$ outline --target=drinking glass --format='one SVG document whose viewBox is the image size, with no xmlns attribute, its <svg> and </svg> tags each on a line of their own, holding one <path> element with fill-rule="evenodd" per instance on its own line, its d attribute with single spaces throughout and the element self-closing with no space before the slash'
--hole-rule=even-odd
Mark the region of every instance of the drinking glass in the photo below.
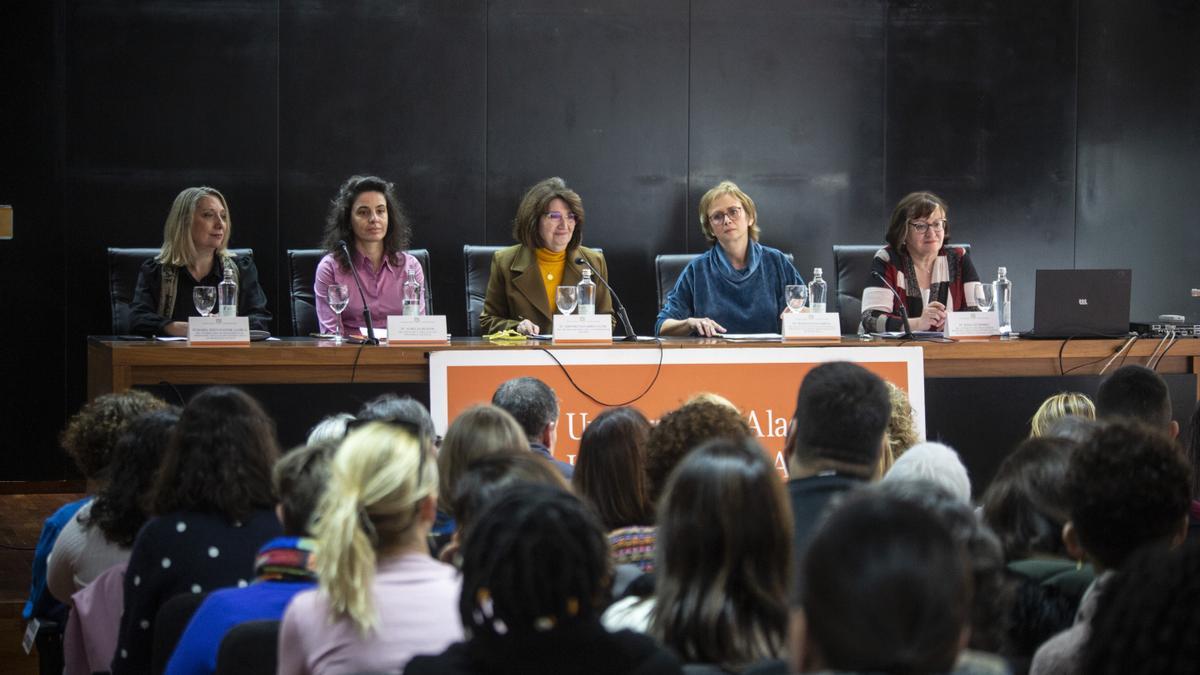
<svg viewBox="0 0 1200 675">
<path fill-rule="evenodd" d="M 992 308 L 994 300 L 994 291 L 993 286 L 989 283 L 981 283 L 975 289 L 975 296 L 974 298 L 976 306 L 982 311 L 987 312 Z"/>
<path fill-rule="evenodd" d="M 330 284 L 327 290 L 327 297 L 330 307 L 338 316 L 338 328 L 335 334 L 334 342 L 340 344 L 343 340 L 343 330 L 341 314 L 348 305 L 349 297 L 349 290 L 347 285 L 343 284 Z"/>
<path fill-rule="evenodd" d="M 578 287 L 571 285 L 559 285 L 556 291 L 556 303 L 559 311 L 564 315 L 569 315 L 574 311 L 578 303 Z"/>
<path fill-rule="evenodd" d="M 809 290 L 807 285 L 787 285 L 785 291 L 785 296 L 788 308 L 793 312 L 799 312 L 803 309 L 807 302 L 809 297 Z"/>
<path fill-rule="evenodd" d="M 217 289 L 212 286 L 198 286 L 193 289 L 192 297 L 195 307 L 198 313 L 203 317 L 209 316 L 215 307 L 217 296 Z"/>
</svg>

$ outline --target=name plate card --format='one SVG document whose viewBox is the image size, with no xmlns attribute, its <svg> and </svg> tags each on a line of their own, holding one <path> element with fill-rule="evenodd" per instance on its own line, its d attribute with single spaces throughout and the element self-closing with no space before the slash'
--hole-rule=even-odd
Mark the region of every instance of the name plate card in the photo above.
<svg viewBox="0 0 1200 675">
<path fill-rule="evenodd" d="M 388 315 L 387 320 L 387 341 L 389 345 L 432 344 L 443 344 L 449 341 L 445 315 Z"/>
<path fill-rule="evenodd" d="M 206 317 L 188 317 L 188 341 L 190 345 L 225 345 L 250 344 L 250 331 L 247 317 L 224 317 L 215 315 Z"/>
<path fill-rule="evenodd" d="M 841 335 L 840 324 L 840 315 L 836 313 L 789 312 L 782 315 L 782 332 L 784 339 L 840 339 Z"/>
<path fill-rule="evenodd" d="M 575 314 L 567 315 L 555 314 L 553 325 L 553 342 L 558 343 L 583 342 L 612 342 L 612 320 L 610 314 L 581 315 Z"/>
<path fill-rule="evenodd" d="M 944 332 L 945 336 L 950 338 L 971 337 L 985 337 L 999 335 L 999 331 L 996 311 L 984 312 L 956 311 L 947 313 L 947 319 Z"/>
</svg>

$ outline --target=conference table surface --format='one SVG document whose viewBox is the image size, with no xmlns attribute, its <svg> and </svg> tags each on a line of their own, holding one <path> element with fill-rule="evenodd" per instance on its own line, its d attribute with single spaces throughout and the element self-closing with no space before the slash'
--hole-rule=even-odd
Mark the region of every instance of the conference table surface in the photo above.
<svg viewBox="0 0 1200 675">
<path fill-rule="evenodd" d="M 137 385 L 151 385 L 167 382 L 178 384 L 280 384 L 423 383 L 429 380 L 429 352 L 446 350 L 581 349 L 788 348 L 837 346 L 869 349 L 884 346 L 917 346 L 923 350 L 926 378 L 1095 375 L 1108 365 L 1107 373 L 1125 363 L 1150 364 L 1161 373 L 1200 373 L 1200 338 L 1179 339 L 1170 344 L 1157 338 L 1142 338 L 1127 346 L 1127 339 L 1032 340 L 988 338 L 938 342 L 870 339 L 848 336 L 838 340 L 772 341 L 734 341 L 704 338 L 671 338 L 633 343 L 559 345 L 541 340 L 499 344 L 478 338 L 457 338 L 438 345 L 367 346 L 307 338 L 285 338 L 232 346 L 193 346 L 181 341 L 134 341 L 102 336 L 88 337 L 88 399 L 105 393 L 123 391 Z"/>
</svg>

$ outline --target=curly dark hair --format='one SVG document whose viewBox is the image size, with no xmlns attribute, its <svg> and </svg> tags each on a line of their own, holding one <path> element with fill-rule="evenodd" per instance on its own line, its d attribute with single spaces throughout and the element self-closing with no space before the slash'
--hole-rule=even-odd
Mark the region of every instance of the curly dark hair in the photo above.
<svg viewBox="0 0 1200 675">
<path fill-rule="evenodd" d="M 653 518 L 647 493 L 645 471 L 645 446 L 651 427 L 644 415 L 634 408 L 620 407 L 606 410 L 595 418 L 584 430 L 580 443 L 572 482 L 577 494 L 593 507 L 608 530 L 653 523 Z"/>
<path fill-rule="evenodd" d="M 1190 507 L 1191 470 L 1174 440 L 1162 432 L 1132 420 L 1121 419 L 1106 425 L 1072 454 L 1067 473 L 1065 490 L 1073 527 L 1084 550 L 1100 565 L 1109 569 L 1120 568 L 1128 555 L 1141 546 L 1164 540 L 1180 530 Z"/>
<path fill-rule="evenodd" d="M 657 504 L 671 472 L 689 452 L 704 442 L 718 438 L 737 439 L 750 437 L 752 432 L 747 422 L 737 411 L 725 405 L 702 400 L 686 404 L 662 416 L 656 426 L 652 429 L 646 442 L 646 472 L 651 503 Z"/>
<path fill-rule="evenodd" d="M 188 402 L 170 438 L 165 459 L 153 489 L 153 510 L 156 515 L 179 511 L 219 514 L 231 521 L 245 519 L 255 510 L 274 507 L 275 501 L 272 486 L 272 467 L 279 454 L 274 424 L 254 398 L 233 387 L 211 387 L 200 392 Z"/>
<path fill-rule="evenodd" d="M 355 238 L 351 224 L 352 207 L 358 196 L 365 192 L 378 192 L 383 194 L 387 205 L 388 219 L 387 230 L 383 240 L 385 256 L 398 264 L 400 254 L 408 248 L 411 236 L 411 222 L 402 204 L 397 197 L 394 184 L 376 176 L 355 176 L 350 177 L 339 189 L 338 193 L 332 201 L 327 215 L 321 247 L 328 253 L 334 256 L 342 270 L 349 270 L 350 263 L 341 251 L 338 242 L 343 239 L 352 250 Z"/>
<path fill-rule="evenodd" d="M 984 519 L 999 537 L 1008 561 L 1023 560 L 1040 554 L 1068 558 L 1068 553 L 1062 540 L 1062 528 L 1070 517 L 1065 491 L 1066 474 L 1071 454 L 1079 444 L 1069 439 L 1043 436 L 1026 439 L 1004 459 L 982 498 Z"/>
<path fill-rule="evenodd" d="M 109 466 L 113 449 L 128 423 L 142 414 L 154 410 L 165 408 L 168 404 L 146 391 L 130 390 L 125 392 L 101 395 L 81 408 L 70 420 L 60 435 L 60 443 L 86 479 L 101 477 L 105 469 Z"/>
<path fill-rule="evenodd" d="M 138 532 L 149 516 L 146 499 L 162 461 L 171 433 L 180 416 L 180 408 L 171 406 L 143 414 L 130 422 L 114 448 L 109 480 L 93 501 L 89 518 L 82 523 L 85 527 L 97 526 L 109 541 L 123 548 L 131 547 Z"/>
</svg>

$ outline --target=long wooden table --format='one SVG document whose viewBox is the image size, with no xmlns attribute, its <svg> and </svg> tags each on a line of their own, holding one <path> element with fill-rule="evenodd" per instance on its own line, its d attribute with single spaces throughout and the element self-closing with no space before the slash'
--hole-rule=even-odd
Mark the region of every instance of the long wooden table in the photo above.
<svg viewBox="0 0 1200 675">
<path fill-rule="evenodd" d="M 173 384 L 263 384 L 422 383 L 428 381 L 428 355 L 430 351 L 465 349 L 524 349 L 550 346 L 545 342 L 499 345 L 475 338 L 457 338 L 443 346 L 380 346 L 339 345 L 307 338 L 287 338 L 241 346 L 193 347 L 181 342 L 123 341 L 100 337 L 88 338 L 88 399 L 104 393 L 127 390 L 136 385 Z M 661 349 L 750 346 L 754 347 L 835 346 L 869 349 L 880 346 L 919 345 L 924 351 L 925 376 L 935 378 L 1080 375 L 1095 374 L 1126 344 L 1126 340 L 963 340 L 955 342 L 904 342 L 847 338 L 838 341 L 774 342 L 733 342 L 717 339 L 663 338 Z M 1156 369 L 1163 373 L 1200 373 L 1200 339 L 1179 339 L 1157 361 Z M 1157 339 L 1139 339 L 1109 366 L 1109 372 L 1123 363 L 1145 363 L 1162 353 L 1165 346 Z M 661 344 L 655 342 L 627 343 L 615 342 L 612 349 L 657 349 Z M 595 348 L 595 345 L 552 346 L 556 348 Z"/>
</svg>

